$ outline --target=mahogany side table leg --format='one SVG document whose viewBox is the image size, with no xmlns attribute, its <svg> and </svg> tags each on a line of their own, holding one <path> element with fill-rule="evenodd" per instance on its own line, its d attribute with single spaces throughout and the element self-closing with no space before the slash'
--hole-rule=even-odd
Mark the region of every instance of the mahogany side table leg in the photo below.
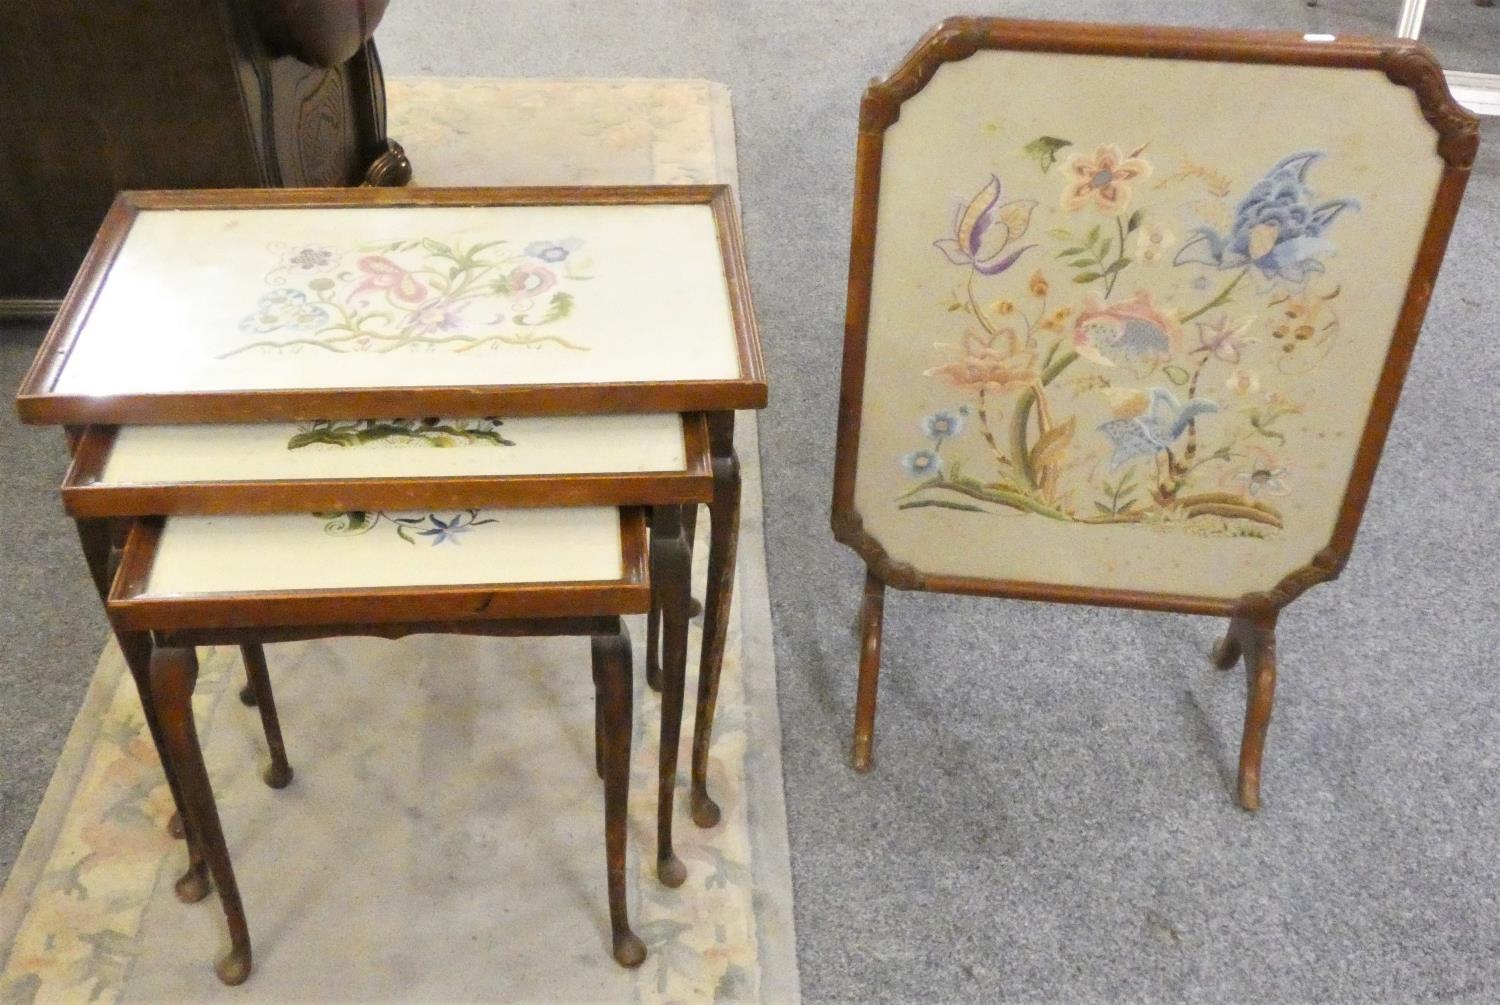
<svg viewBox="0 0 1500 1005">
<path fill-rule="evenodd" d="M 713 501 L 710 505 L 710 542 L 707 590 L 705 596 L 703 632 L 692 756 L 691 816 L 698 827 L 711 827 L 718 823 L 722 812 L 707 791 L 708 756 L 723 656 L 727 636 L 734 581 L 740 505 L 740 471 L 733 444 L 734 413 L 720 412 L 708 415 L 710 449 L 714 481 Z"/>
<path fill-rule="evenodd" d="M 672 833 L 679 744 L 684 695 L 687 640 L 687 610 L 690 570 L 690 555 L 678 506 L 660 506 L 653 509 L 651 528 L 652 585 L 663 622 L 663 643 L 658 803 L 657 876 L 666 887 L 679 887 L 686 878 L 686 867 L 674 853 Z"/>
<path fill-rule="evenodd" d="M 244 643 L 240 647 L 248 681 L 248 687 L 254 692 L 269 752 L 270 762 L 261 775 L 270 788 L 279 789 L 286 787 L 293 777 L 293 771 L 288 762 L 263 647 L 260 643 Z"/>
<path fill-rule="evenodd" d="M 604 707 L 605 831 L 607 884 L 613 956 L 621 966 L 634 967 L 642 964 L 646 955 L 645 944 L 631 931 L 626 894 L 626 854 L 628 797 L 632 724 L 632 677 L 630 643 L 622 623 L 616 618 L 611 632 L 593 635 L 591 647 L 595 678 L 598 682 L 598 701 Z"/>
<path fill-rule="evenodd" d="M 653 600 L 652 608 L 647 617 L 646 660 L 646 677 L 648 685 L 659 693 L 662 689 L 661 674 L 661 652 L 663 644 L 660 640 L 661 608 L 658 601 Z M 691 556 L 694 543 L 698 504 L 687 504 L 681 507 L 681 520 L 689 558 L 689 575 L 691 575 Z M 689 593 L 688 602 L 688 618 L 702 613 L 702 607 Z"/>
<path fill-rule="evenodd" d="M 660 692 L 663 688 L 661 661 L 661 640 L 660 631 L 662 619 L 661 604 L 653 575 L 651 608 L 646 617 L 646 637 L 645 670 L 646 682 L 651 689 Z"/>
<path fill-rule="evenodd" d="M 149 679 L 151 645 L 148 633 L 119 631 L 111 628 L 132 676 L 142 705 L 143 715 L 163 769 L 175 809 L 167 829 L 176 838 L 185 838 L 183 804 L 178 783 L 165 749 L 165 743 L 151 694 Z M 106 602 L 111 586 L 111 560 L 112 546 L 110 521 L 104 519 L 82 518 L 75 521 L 84 556 L 102 603 Z"/>
<path fill-rule="evenodd" d="M 605 722 L 605 711 L 599 660 L 595 658 L 592 662 L 592 673 L 595 690 L 594 713 L 595 763 L 597 775 L 601 780 L 605 780 L 605 745 L 606 741 Z"/>
<path fill-rule="evenodd" d="M 158 647 L 151 656 L 151 690 L 161 716 L 169 753 L 179 778 L 185 802 L 189 832 L 200 836 L 202 852 L 214 881 L 225 914 L 231 942 L 230 952 L 215 965 L 216 974 L 228 986 L 243 983 L 251 972 L 252 958 L 248 927 L 197 734 L 192 707 L 192 696 L 198 673 L 197 657 L 192 648 Z"/>
</svg>

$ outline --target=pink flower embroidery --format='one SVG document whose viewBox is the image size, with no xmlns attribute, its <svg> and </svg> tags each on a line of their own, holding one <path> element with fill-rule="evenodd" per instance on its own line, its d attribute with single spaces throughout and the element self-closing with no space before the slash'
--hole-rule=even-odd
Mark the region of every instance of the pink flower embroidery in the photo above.
<svg viewBox="0 0 1500 1005">
<path fill-rule="evenodd" d="M 557 277 L 553 271 L 540 265 L 522 264 L 512 270 L 508 277 L 508 287 L 511 297 L 519 299 L 527 299 L 546 292 L 556 285 Z"/>
<path fill-rule="evenodd" d="M 386 291 L 392 300 L 414 304 L 423 302 L 427 295 L 427 289 L 412 274 L 384 256 L 370 255 L 359 258 L 357 268 L 365 274 L 365 278 L 351 290 L 347 298 L 352 301 L 361 294 L 370 290 Z"/>
<path fill-rule="evenodd" d="M 1150 164 L 1138 156 L 1141 150 L 1136 150 L 1129 157 L 1123 156 L 1117 145 L 1107 144 L 1098 147 L 1092 157 L 1077 154 L 1067 162 L 1064 169 L 1071 182 L 1062 194 L 1062 208 L 1073 212 L 1093 201 L 1101 211 L 1113 215 L 1125 210 L 1130 196 L 1128 182 L 1149 177 L 1152 169 Z"/>
</svg>

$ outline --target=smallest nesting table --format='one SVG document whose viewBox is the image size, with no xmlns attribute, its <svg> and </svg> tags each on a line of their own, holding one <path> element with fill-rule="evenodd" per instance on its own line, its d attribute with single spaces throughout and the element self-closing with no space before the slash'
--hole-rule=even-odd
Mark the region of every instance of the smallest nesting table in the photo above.
<svg viewBox="0 0 1500 1005">
<path fill-rule="evenodd" d="M 251 946 L 247 921 L 197 736 L 191 700 L 198 667 L 194 647 L 363 635 L 397 638 L 420 633 L 508 636 L 585 636 L 591 639 L 596 701 L 596 758 L 604 784 L 608 904 L 614 957 L 625 967 L 641 963 L 646 949 L 630 928 L 626 904 L 626 814 L 632 722 L 631 646 L 620 617 L 650 609 L 646 524 L 641 510 L 584 508 L 552 510 L 479 510 L 468 524 L 464 549 L 416 552 L 391 533 L 333 542 L 322 532 L 321 521 L 308 515 L 193 517 L 138 521 L 131 527 L 108 601 L 110 620 L 122 631 L 151 633 L 150 696 L 182 812 L 190 866 L 174 887 L 180 900 L 195 903 L 216 886 L 227 921 L 232 949 L 215 967 L 224 983 L 241 984 L 251 972 Z M 268 680 L 251 670 L 277 771 L 266 777 L 271 785 L 290 777 Z"/>
</svg>

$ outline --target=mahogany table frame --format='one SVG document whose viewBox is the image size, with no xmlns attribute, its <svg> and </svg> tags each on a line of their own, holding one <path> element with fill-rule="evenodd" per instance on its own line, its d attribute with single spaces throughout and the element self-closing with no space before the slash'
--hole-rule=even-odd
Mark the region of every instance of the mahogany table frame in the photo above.
<svg viewBox="0 0 1500 1005">
<path fill-rule="evenodd" d="M 25 423 L 112 424 L 293 421 L 486 415 L 568 415 L 629 412 L 689 412 L 765 407 L 767 386 L 749 290 L 740 224 L 729 185 L 573 187 L 235 190 L 124 192 L 117 197 L 17 395 L 18 412 Z M 739 375 L 732 379 L 568 384 L 297 388 L 106 395 L 61 394 L 53 389 L 140 211 L 384 208 L 388 207 L 592 206 L 627 205 L 706 205 L 713 210 L 738 354 Z"/>
<path fill-rule="evenodd" d="M 867 565 L 861 616 L 861 650 L 853 741 L 853 765 L 859 772 L 871 769 L 885 587 L 1228 617 L 1230 629 L 1213 653 L 1214 664 L 1227 671 L 1243 657 L 1249 683 L 1237 785 L 1237 800 L 1246 811 L 1260 808 L 1261 761 L 1276 681 L 1275 628 L 1279 612 L 1309 587 L 1336 578 L 1349 557 L 1377 465 L 1478 144 L 1478 120 L 1451 97 L 1441 68 L 1423 46 L 1407 40 L 1373 39 L 1306 40 L 1302 35 L 960 17 L 944 21 L 922 38 L 892 74 L 869 84 L 861 103 L 834 490 L 831 523 L 835 538 L 858 552 Z M 1376 70 L 1412 92 L 1434 133 L 1435 147 L 1445 166 L 1330 542 L 1306 566 L 1291 573 L 1269 591 L 1226 599 L 925 574 L 893 559 L 864 528 L 854 500 L 884 132 L 900 118 L 902 105 L 922 90 L 943 64 L 963 60 L 982 49 Z"/>
<path fill-rule="evenodd" d="M 364 635 L 393 638 L 422 633 L 500 636 L 585 635 L 592 639 L 596 704 L 596 765 L 605 783 L 606 868 L 613 957 L 623 966 L 639 966 L 647 950 L 629 926 L 625 877 L 632 690 L 630 644 L 620 616 L 647 612 L 651 599 L 644 514 L 638 509 L 621 510 L 621 579 L 592 582 L 366 588 L 180 596 L 142 596 L 163 526 L 159 518 L 133 522 L 106 603 L 112 625 L 147 652 L 148 718 L 174 785 L 190 862 L 175 887 L 179 900 L 196 902 L 217 886 L 231 941 L 230 951 L 214 967 L 221 980 L 230 985 L 246 981 L 253 965 L 249 931 L 196 732 L 191 700 L 198 669 L 194 646 Z M 263 664 L 251 668 L 273 758 L 265 780 L 275 788 L 291 777 Z M 677 754 L 663 742 L 663 758 Z"/>
</svg>

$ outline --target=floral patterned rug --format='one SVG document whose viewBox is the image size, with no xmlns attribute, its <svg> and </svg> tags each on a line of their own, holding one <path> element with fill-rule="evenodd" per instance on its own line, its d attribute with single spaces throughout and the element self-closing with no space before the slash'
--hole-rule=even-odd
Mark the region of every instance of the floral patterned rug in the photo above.
<svg viewBox="0 0 1500 1005">
<path fill-rule="evenodd" d="M 256 969 L 247 985 L 229 990 L 210 969 L 226 938 L 217 899 L 182 906 L 171 893 L 185 853 L 163 830 L 171 805 L 128 673 L 113 643 L 107 648 L 21 855 L 0 897 L 0 1002 L 315 1001 L 793 1001 L 798 988 L 754 422 L 742 419 L 739 435 L 745 482 L 739 577 L 716 725 L 710 781 L 725 817 L 713 830 L 696 829 L 685 812 L 689 730 L 685 730 L 676 833 L 690 878 L 676 891 L 654 880 L 655 771 L 660 703 L 638 683 L 631 810 L 632 918 L 651 955 L 638 971 L 622 971 L 609 957 L 602 857 L 602 805 L 594 773 L 587 645 L 579 640 L 359 639 L 272 646 L 268 652 L 295 780 L 279 793 L 259 781 L 263 747 L 257 716 L 234 698 L 243 675 L 234 649 L 204 650 L 196 703 L 208 761 L 251 922 Z M 727 93 L 719 85 L 695 81 L 519 81 L 422 79 L 390 82 L 391 132 L 407 146 L 420 184 L 665 183 L 734 180 L 733 134 Z M 645 631 L 637 618 L 631 631 L 640 665 Z"/>
</svg>

